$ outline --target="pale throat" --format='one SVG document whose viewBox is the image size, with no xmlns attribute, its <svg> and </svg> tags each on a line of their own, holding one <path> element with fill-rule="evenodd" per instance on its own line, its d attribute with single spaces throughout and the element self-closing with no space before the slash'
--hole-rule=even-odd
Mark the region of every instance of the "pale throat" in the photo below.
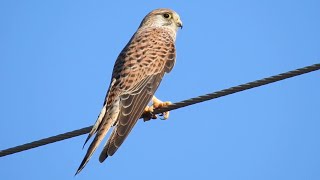
<svg viewBox="0 0 320 180">
<path fill-rule="evenodd" d="M 159 28 L 167 29 L 166 30 L 169 34 L 171 38 L 172 38 L 174 42 L 176 41 L 177 29 L 178 28 L 175 29 L 171 26 L 163 26 Z"/>
<path fill-rule="evenodd" d="M 174 23 L 169 24 L 167 25 L 163 25 L 167 23 L 163 21 L 158 19 L 148 19 L 147 21 L 143 22 L 142 23 L 139 28 L 140 30 L 148 28 L 158 28 L 165 29 L 169 34 L 174 41 L 176 40 L 176 35 L 178 28 Z"/>
</svg>

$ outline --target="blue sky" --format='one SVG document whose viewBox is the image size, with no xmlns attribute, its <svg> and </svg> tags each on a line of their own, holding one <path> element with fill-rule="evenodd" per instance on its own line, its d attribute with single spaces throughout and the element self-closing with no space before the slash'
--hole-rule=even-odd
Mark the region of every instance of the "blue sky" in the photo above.
<svg viewBox="0 0 320 180">
<path fill-rule="evenodd" d="M 184 27 L 177 35 L 177 63 L 172 72 L 166 76 L 156 94 L 160 99 L 174 102 L 320 62 L 320 10 L 320 2 L 315 0 L 295 1 L 238 1 L 234 0 L 220 1 L 130 1 L 48 1 L 0 1 L 0 80 L 1 84 L 0 97 L 1 120 L 0 133 L 1 140 L 0 149 L 3 149 L 91 125 L 94 123 L 99 112 L 108 86 L 113 65 L 118 54 L 133 34 L 144 16 L 151 10 L 161 7 L 172 8 L 180 14 Z M 132 179 L 171 179 L 175 178 L 194 179 L 218 179 L 223 180 L 238 179 L 251 180 L 288 179 L 292 180 L 305 179 L 316 180 L 320 179 L 320 141 L 319 84 L 320 71 L 308 74 L 181 109 L 173 111 L 168 121 L 139 122 L 117 153 L 102 164 L 98 163 L 99 148 L 86 167 L 77 177 L 73 176 L 85 153 L 81 148 L 86 137 L 81 136 L 16 154 L 0 158 L 0 179 Z"/>
</svg>

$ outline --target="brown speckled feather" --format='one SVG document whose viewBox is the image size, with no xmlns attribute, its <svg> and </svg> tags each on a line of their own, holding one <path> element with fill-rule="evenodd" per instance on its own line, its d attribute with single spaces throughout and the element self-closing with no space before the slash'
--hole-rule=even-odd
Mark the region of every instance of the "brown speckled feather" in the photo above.
<svg viewBox="0 0 320 180">
<path fill-rule="evenodd" d="M 165 30 L 157 28 L 157 29 L 144 30 L 146 31 L 136 35 L 120 55 L 116 63 L 115 67 L 120 67 L 114 69 L 113 78 L 123 78 L 121 82 L 119 82 L 118 86 L 121 92 L 120 99 L 120 112 L 116 126 L 105 147 L 99 158 L 101 163 L 107 156 L 112 156 L 128 135 L 133 127 L 141 116 L 145 108 L 158 87 L 165 72 L 169 73 L 175 63 L 175 52 L 174 41 Z M 117 64 L 123 64 L 122 66 Z M 126 67 L 131 67 L 130 69 Z"/>
<path fill-rule="evenodd" d="M 90 145 L 84 158 L 80 165 L 76 174 L 80 172 L 89 160 L 95 150 L 109 130 L 111 126 L 115 126 L 100 156 L 99 161 L 102 162 L 109 156 L 113 155 L 124 141 L 144 111 L 145 108 L 151 99 L 159 85 L 164 74 L 170 72 L 175 63 L 175 42 L 177 27 L 183 27 L 179 17 L 175 12 L 169 9 L 157 9 L 148 14 L 144 19 L 137 31 L 119 55 L 115 63 L 113 71 L 110 86 L 104 104 L 103 108 L 96 122 L 88 136 L 85 143 L 96 133 L 96 136 Z M 168 19 L 165 14 L 171 14 Z"/>
</svg>

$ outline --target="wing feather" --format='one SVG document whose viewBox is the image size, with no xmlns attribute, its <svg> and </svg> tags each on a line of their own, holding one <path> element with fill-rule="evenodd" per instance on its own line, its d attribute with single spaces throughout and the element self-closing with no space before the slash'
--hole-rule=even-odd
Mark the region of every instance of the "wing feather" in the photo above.
<svg viewBox="0 0 320 180">
<path fill-rule="evenodd" d="M 120 113 L 118 118 L 118 122 L 103 150 L 99 157 L 99 161 L 102 162 L 109 156 L 112 156 L 117 150 L 124 141 L 144 111 L 145 108 L 151 99 L 154 93 L 158 87 L 162 78 L 164 74 L 164 71 L 157 74 L 147 77 L 148 81 L 146 81 L 144 86 L 141 86 L 142 90 L 141 93 L 134 95 L 130 95 L 130 98 L 121 101 L 120 106 Z M 127 108 L 126 104 L 127 103 L 133 104 Z"/>
<path fill-rule="evenodd" d="M 174 41 L 166 31 L 159 29 L 152 29 L 149 31 L 145 32 L 141 35 L 136 34 L 132 41 L 120 55 L 118 61 L 122 63 L 125 68 L 120 67 L 120 70 L 114 70 L 113 77 L 123 77 L 123 82 L 128 82 L 123 84 L 122 85 L 125 90 L 120 96 L 120 111 L 116 126 L 109 138 L 98 160 L 102 162 L 109 156 L 113 155 L 124 141 L 144 111 L 144 110 L 158 87 L 164 74 L 170 72 L 175 63 L 175 50 Z M 138 43 L 140 42 L 146 42 L 144 43 Z"/>
<path fill-rule="evenodd" d="M 176 29 L 172 29 L 168 27 L 151 26 L 145 18 L 142 24 L 118 56 L 113 69 L 111 81 L 104 103 L 103 108 L 87 138 L 85 144 L 94 134 L 96 135 L 91 143 L 83 160 L 80 165 L 76 174 L 82 170 L 89 160 L 92 155 L 107 133 L 111 126 L 115 126 L 99 158 L 100 162 L 104 161 L 107 157 L 113 155 L 125 140 L 140 117 L 159 85 L 162 78 L 165 73 L 169 73 L 175 64 L 175 48 L 174 44 L 176 36 Z M 152 17 L 158 14 L 150 13 L 146 17 Z M 144 29 L 143 24 L 147 24 Z M 163 8 L 157 11 L 163 11 Z"/>
</svg>

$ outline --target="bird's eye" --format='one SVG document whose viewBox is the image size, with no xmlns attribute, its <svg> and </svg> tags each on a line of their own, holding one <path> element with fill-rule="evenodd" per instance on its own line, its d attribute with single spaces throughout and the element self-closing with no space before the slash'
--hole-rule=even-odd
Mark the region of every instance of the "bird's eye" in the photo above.
<svg viewBox="0 0 320 180">
<path fill-rule="evenodd" d="M 171 15 L 167 13 L 163 14 L 163 17 L 167 19 L 172 17 L 171 16 Z"/>
</svg>

